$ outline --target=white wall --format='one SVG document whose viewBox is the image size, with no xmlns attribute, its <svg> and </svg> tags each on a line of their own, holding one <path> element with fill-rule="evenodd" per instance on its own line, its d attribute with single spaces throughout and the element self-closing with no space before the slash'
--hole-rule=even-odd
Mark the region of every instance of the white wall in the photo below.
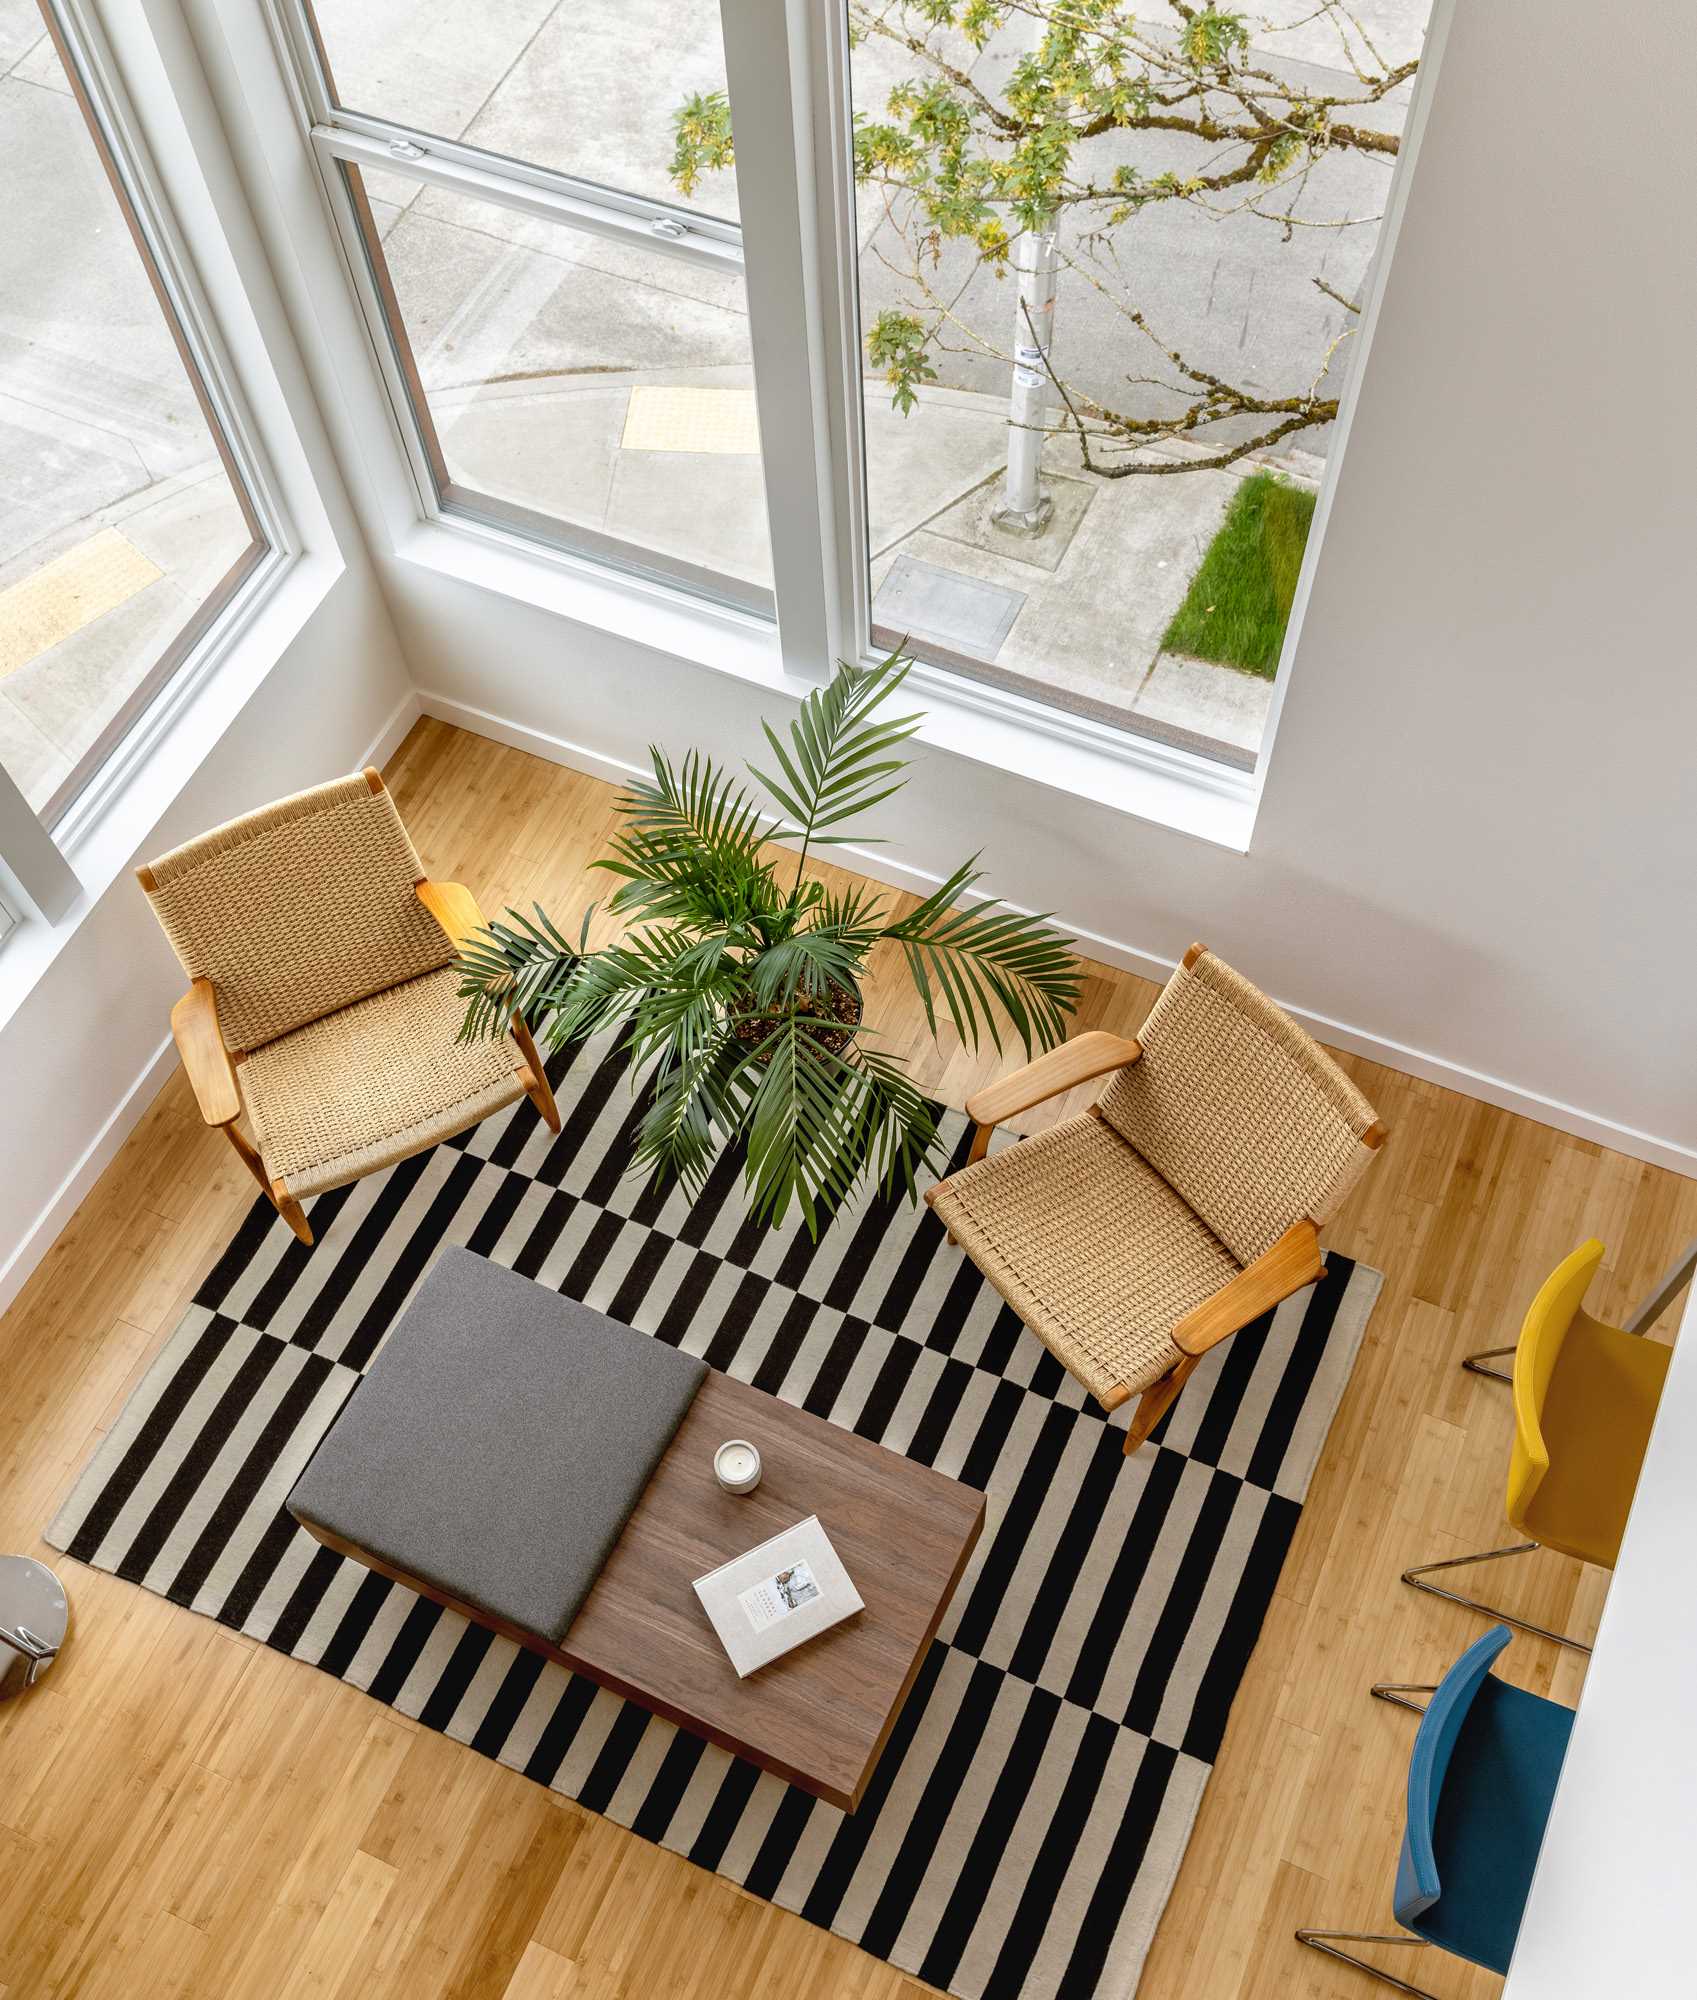
<svg viewBox="0 0 1697 2000">
<path fill-rule="evenodd" d="M 1697 1086 L 1687 997 L 1697 983 L 1689 900 L 1697 806 L 1697 677 L 1690 654 L 1697 280 L 1678 134 L 1697 89 L 1688 13 L 1679 0 L 1641 0 L 1628 33 L 1592 0 L 1498 0 L 1457 8 L 1342 471 L 1251 852 L 1243 858 L 950 757 L 931 755 L 887 823 L 892 857 L 934 871 L 986 843 L 996 890 L 1168 961 L 1200 935 L 1285 1000 L 1345 1027 L 1332 1038 L 1534 1111 L 1562 1123 L 1697 1170 Z M 381 562 L 403 645 L 421 689 L 629 761 L 652 733 L 734 754 L 754 747 L 756 714 L 782 705 L 748 685 L 647 654 L 404 562 Z"/>
</svg>

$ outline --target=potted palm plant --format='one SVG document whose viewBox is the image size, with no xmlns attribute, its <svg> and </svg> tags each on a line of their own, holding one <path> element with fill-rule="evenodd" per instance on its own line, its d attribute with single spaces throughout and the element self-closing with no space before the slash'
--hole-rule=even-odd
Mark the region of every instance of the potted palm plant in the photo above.
<svg viewBox="0 0 1697 2000">
<path fill-rule="evenodd" d="M 909 665 L 895 654 L 871 671 L 845 667 L 804 701 L 786 742 L 763 723 L 776 774 L 748 767 L 779 811 L 777 826 L 739 779 L 693 751 L 678 766 L 652 747 L 653 780 L 633 783 L 616 805 L 623 824 L 596 868 L 620 878 L 606 909 L 630 921 L 616 943 L 588 950 L 591 905 L 574 946 L 539 905 L 528 919 L 511 910 L 464 947 L 461 963 L 466 1038 L 502 1033 L 513 1007 L 541 1026 L 550 1050 L 624 1023 L 637 1082 L 649 1092 L 633 1163 L 697 1191 L 725 1146 L 741 1143 L 751 1215 L 775 1225 L 796 1202 L 813 1236 L 863 1179 L 913 1200 L 920 1170 L 937 1167 L 935 1110 L 862 1020 L 861 989 L 868 957 L 882 941 L 900 950 L 934 1034 L 940 1007 L 970 1045 L 1010 1024 L 1029 1056 L 1062 1040 L 1081 977 L 1068 945 L 1045 921 L 987 899 L 956 909 L 981 877 L 973 857 L 906 914 L 894 915 L 890 896 L 866 882 L 831 892 L 806 872 L 812 850 L 867 835 L 844 830 L 905 783 L 899 747 L 921 718 L 881 713 Z"/>
</svg>

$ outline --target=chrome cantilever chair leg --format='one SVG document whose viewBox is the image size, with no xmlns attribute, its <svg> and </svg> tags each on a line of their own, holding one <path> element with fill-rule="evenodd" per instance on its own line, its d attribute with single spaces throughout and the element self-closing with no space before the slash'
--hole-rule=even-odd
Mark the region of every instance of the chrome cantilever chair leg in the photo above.
<svg viewBox="0 0 1697 2000">
<path fill-rule="evenodd" d="M 1625 1324 L 1623 1330 L 1636 1336 L 1645 1333 L 1690 1281 L 1697 1270 L 1697 1241 L 1693 1241 L 1667 1271 L 1653 1292 L 1647 1296 Z"/>
<path fill-rule="evenodd" d="M 1370 1689 L 1371 1697 L 1389 1704 L 1404 1707 L 1418 1714 L 1424 1714 L 1426 1705 L 1409 1700 L 1407 1696 L 1414 1694 L 1431 1694 L 1436 1692 L 1436 1684 L 1376 1683 Z"/>
<path fill-rule="evenodd" d="M 1425 1581 L 1430 1574 L 1535 1551 L 1540 1544 L 1528 1542 L 1461 1557 L 1443 1560 L 1412 1567 L 1402 1573 L 1402 1581 L 1413 1588 L 1519 1629 L 1588 1655 L 1593 1651 L 1590 1644 L 1532 1623 L 1500 1608 Z"/>
<path fill-rule="evenodd" d="M 1697 1272 L 1697 1240 L 1688 1246 L 1624 1324 L 1622 1330 L 1634 1336 L 1646 1333 Z M 1516 1353 L 1515 1343 L 1504 1346 L 1475 1352 L 1465 1357 L 1461 1364 L 1463 1369 L 1494 1380 L 1512 1384 L 1511 1370 L 1486 1365 Z"/>
<path fill-rule="evenodd" d="M 1362 1971 L 1377 1981 L 1422 2000 L 1438 2000 L 1427 1990 L 1413 1985 L 1353 1954 L 1337 1949 L 1341 1943 L 1425 1946 L 1430 1941 L 1408 1933 L 1382 1934 L 1305 1929 L 1295 1931 L 1296 1942 Z M 1373 1698 L 1423 1714 L 1426 1706 L 1405 1698 L 1413 1694 L 1432 1694 L 1436 1692 L 1436 1684 L 1375 1683 L 1369 1690 Z"/>
<path fill-rule="evenodd" d="M 1438 1996 L 1374 1965 L 1363 1958 L 1337 1948 L 1342 1943 L 1404 1945 L 1427 1948 L 1429 1940 L 1405 1933 L 1380 1934 L 1300 1929 L 1294 1934 L 1297 1942 L 1362 1971 L 1378 1982 L 1421 2000 L 1438 2000 Z"/>
<path fill-rule="evenodd" d="M 1462 1369 L 1499 1381 L 1512 1384 L 1512 1371 L 1484 1364 L 1504 1356 L 1512 1356 L 1516 1350 L 1515 1343 L 1505 1346 L 1476 1352 L 1465 1357 L 1461 1363 Z"/>
</svg>

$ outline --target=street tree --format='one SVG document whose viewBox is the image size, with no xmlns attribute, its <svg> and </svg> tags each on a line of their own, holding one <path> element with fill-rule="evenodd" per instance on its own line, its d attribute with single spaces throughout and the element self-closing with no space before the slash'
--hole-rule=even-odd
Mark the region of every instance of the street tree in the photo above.
<svg viewBox="0 0 1697 2000">
<path fill-rule="evenodd" d="M 1326 378 L 1338 346 L 1354 332 L 1361 304 L 1312 270 L 1312 282 L 1342 310 L 1342 321 L 1295 379 L 1267 386 L 1207 364 L 1153 319 L 1136 280 L 1138 219 L 1176 202 L 1212 221 L 1247 216 L 1318 267 L 1329 231 L 1373 226 L 1377 214 L 1335 216 L 1308 197 L 1320 163 L 1344 152 L 1392 168 L 1400 145 L 1393 98 L 1418 64 L 1385 57 L 1347 0 L 1303 0 L 1302 19 L 1265 23 L 1245 12 L 1160 0 L 848 0 L 852 39 L 912 61 L 881 107 L 856 115 L 853 159 L 861 198 L 880 201 L 887 223 L 876 249 L 899 280 L 900 302 L 877 310 L 865 328 L 866 354 L 905 413 L 955 354 L 994 358 L 1044 385 L 1034 418 L 1014 393 L 1013 424 L 1073 439 L 1085 470 L 1110 478 L 1218 468 L 1330 423 L 1339 406 Z M 1070 285 L 1092 287 L 1125 334 L 1111 379 L 1076 380 L 1053 365 L 1044 308 L 1056 266 Z M 684 194 L 735 158 L 729 108 L 722 93 L 701 93 L 679 107 L 672 179 Z M 1267 54 L 1264 46 L 1296 26 L 1336 32 L 1337 55 L 1323 71 Z M 1018 281 L 1000 292 L 991 326 L 975 276 L 985 270 Z M 1179 453 L 1147 450 L 1175 440 L 1201 448 Z"/>
</svg>

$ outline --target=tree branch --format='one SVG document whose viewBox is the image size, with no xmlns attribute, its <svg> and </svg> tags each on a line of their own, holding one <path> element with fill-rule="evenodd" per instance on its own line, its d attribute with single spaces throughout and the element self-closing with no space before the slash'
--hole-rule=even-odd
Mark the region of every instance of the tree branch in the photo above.
<svg viewBox="0 0 1697 2000">
<path fill-rule="evenodd" d="M 1362 309 L 1360 303 L 1347 297 L 1322 277 L 1316 275 L 1311 279 L 1317 289 L 1353 314 L 1359 315 Z"/>
</svg>

